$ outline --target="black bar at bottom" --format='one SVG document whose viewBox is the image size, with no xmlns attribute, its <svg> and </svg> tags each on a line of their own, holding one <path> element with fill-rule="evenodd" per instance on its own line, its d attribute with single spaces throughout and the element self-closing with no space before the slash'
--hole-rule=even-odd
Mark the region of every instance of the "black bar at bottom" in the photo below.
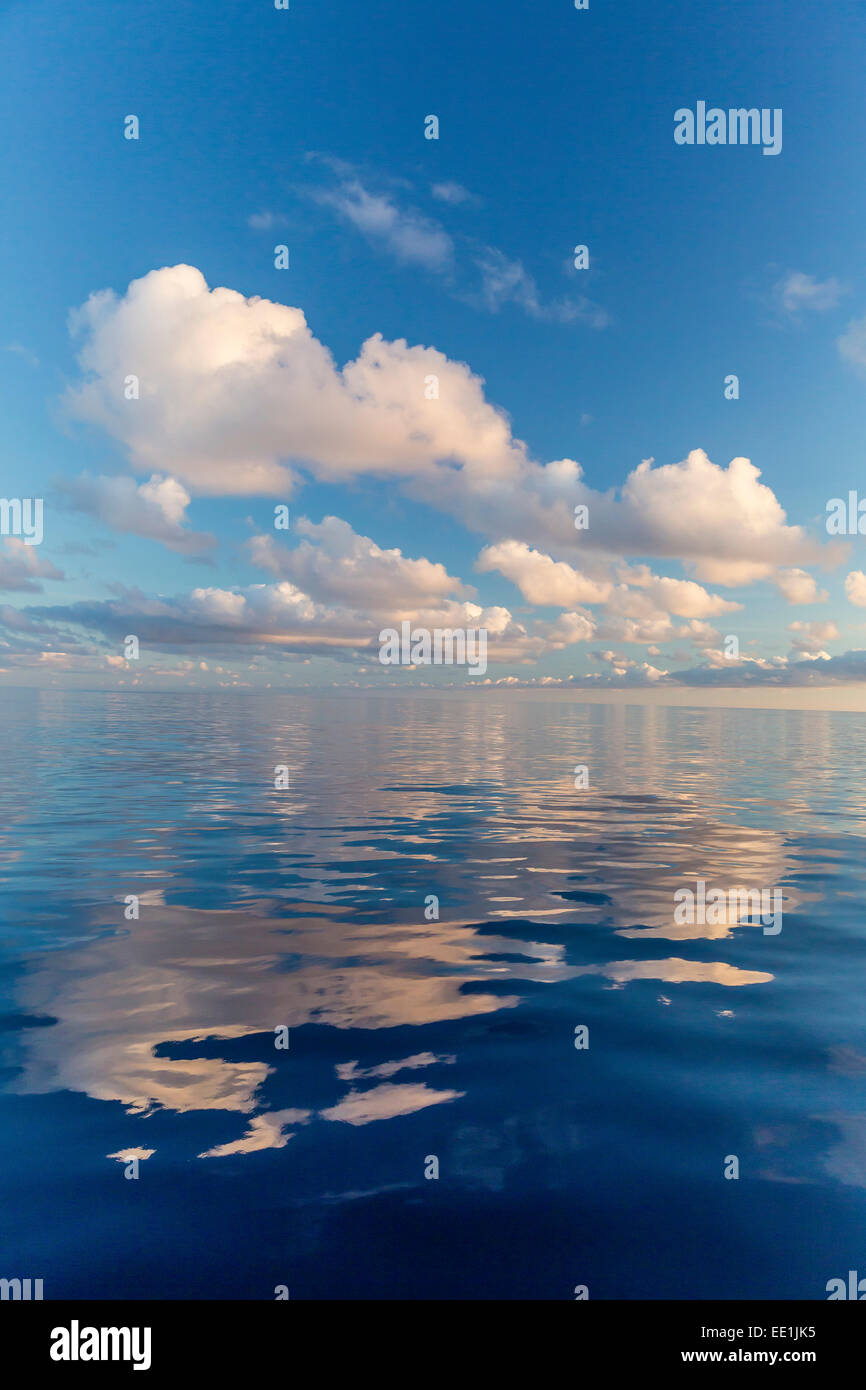
<svg viewBox="0 0 866 1390">
<path fill-rule="evenodd" d="M 94 1378 L 105 1372 L 162 1378 L 165 1374 L 211 1376 L 221 1385 L 237 1374 L 245 1384 L 281 1369 L 287 1378 L 310 1378 L 310 1360 L 330 1376 L 341 1369 L 412 1381 L 416 1374 L 425 1382 L 439 1368 L 450 1377 L 475 1362 L 488 1379 L 501 1365 L 513 1377 L 523 1374 L 511 1359 L 518 1352 L 537 1361 L 533 1379 L 543 1381 L 563 1354 L 575 1369 L 646 1374 L 678 1368 L 688 1371 L 714 1365 L 733 1370 L 741 1366 L 807 1367 L 826 1376 L 858 1364 L 866 1315 L 842 1301 L 814 1302 L 462 1302 L 396 1303 L 287 1300 L 283 1302 L 222 1301 L 158 1302 L 0 1302 L 0 1325 L 5 1363 L 63 1378 Z"/>
</svg>

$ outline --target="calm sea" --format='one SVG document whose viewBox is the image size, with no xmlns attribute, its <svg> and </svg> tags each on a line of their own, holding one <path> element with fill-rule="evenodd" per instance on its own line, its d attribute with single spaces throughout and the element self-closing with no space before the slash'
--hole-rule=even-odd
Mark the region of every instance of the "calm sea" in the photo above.
<svg viewBox="0 0 866 1390">
<path fill-rule="evenodd" d="M 592 1298 L 825 1298 L 827 1280 L 866 1270 L 866 719 L 858 715 L 601 706 L 490 692 L 434 696 L 9 692 L 0 697 L 5 746 L 0 796 L 0 1106 L 3 1185 L 0 1276 L 42 1278 L 46 1298 L 290 1298 L 570 1298 L 583 1286 Z M 779 890 L 783 929 L 771 934 L 752 916 L 679 922 L 674 895 L 697 884 Z"/>
</svg>

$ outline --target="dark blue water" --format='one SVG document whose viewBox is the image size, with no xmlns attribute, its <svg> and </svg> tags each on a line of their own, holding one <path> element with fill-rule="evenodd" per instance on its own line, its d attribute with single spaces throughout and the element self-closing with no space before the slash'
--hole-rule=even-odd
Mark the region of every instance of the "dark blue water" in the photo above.
<svg viewBox="0 0 866 1390">
<path fill-rule="evenodd" d="M 584 1284 L 591 1298 L 825 1298 L 827 1280 L 866 1268 L 866 876 L 866 719 L 857 715 L 592 706 L 481 691 L 444 697 L 11 693 L 0 696 L 6 753 L 0 791 L 0 1123 L 3 1185 L 0 1276 L 44 1278 L 45 1297 L 271 1298 L 282 1284 L 293 1298 L 570 1298 Z M 782 890 L 783 931 L 769 936 L 755 920 L 677 925 L 672 894 L 698 879 Z M 140 898 L 139 919 L 124 918 L 126 896 Z M 589 787 L 574 788 L 574 765 L 588 767 Z M 276 766 L 289 767 L 289 788 L 274 788 Z M 577 1026 L 589 1027 L 589 1048 L 574 1048 Z M 287 1051 L 274 1047 L 277 1028 L 289 1028 Z"/>
</svg>

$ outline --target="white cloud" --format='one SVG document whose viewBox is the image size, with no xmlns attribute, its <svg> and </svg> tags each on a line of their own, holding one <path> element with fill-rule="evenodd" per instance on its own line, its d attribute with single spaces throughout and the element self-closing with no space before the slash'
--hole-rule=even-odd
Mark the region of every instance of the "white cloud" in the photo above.
<svg viewBox="0 0 866 1390">
<path fill-rule="evenodd" d="M 541 606 L 556 606 L 568 608 L 581 603 L 596 603 L 605 601 L 612 591 L 612 583 L 593 580 L 565 562 L 555 561 L 552 557 L 515 540 L 508 540 L 483 548 L 476 563 L 476 569 L 482 573 L 496 570 L 514 582 L 528 602 Z"/>
<path fill-rule="evenodd" d="M 660 556 L 682 560 L 700 580 L 736 586 L 772 576 L 775 571 L 827 560 L 839 552 L 789 525 L 779 502 L 749 459 L 736 458 L 724 469 L 695 449 L 681 462 L 654 468 L 648 459 L 629 474 L 620 492 L 596 493 L 585 484 L 580 464 L 568 458 L 537 464 L 511 431 L 507 417 L 486 400 L 481 379 L 437 350 L 373 336 L 342 370 L 311 332 L 301 310 L 224 289 L 209 290 L 198 269 L 180 266 L 154 271 L 131 285 L 122 299 L 107 290 L 94 295 L 72 320 L 83 339 L 80 360 L 87 379 L 68 395 L 72 412 L 101 426 L 123 444 L 136 471 L 168 473 L 201 494 L 287 496 L 300 477 L 290 464 L 302 465 L 319 479 L 333 484 L 366 474 L 394 479 L 406 493 L 454 516 L 492 541 L 524 542 L 566 562 L 587 556 Z M 133 404 L 123 399 L 122 381 L 130 369 L 141 375 L 141 398 Z M 589 530 L 574 531 L 574 506 L 581 502 L 590 508 Z M 427 400 L 424 383 L 430 374 L 439 377 L 439 399 Z"/>
<path fill-rule="evenodd" d="M 822 282 L 803 272 L 789 272 L 775 287 L 776 298 L 785 312 L 794 317 L 802 310 L 823 311 L 836 307 L 845 289 L 834 276 Z"/>
<path fill-rule="evenodd" d="M 273 585 L 254 585 L 239 589 L 200 587 L 185 595 L 151 598 L 135 590 L 110 600 L 77 602 L 63 607 L 31 608 L 32 615 L 95 630 L 116 641 L 129 632 L 137 633 L 144 649 L 224 652 L 229 649 L 250 648 L 268 654 L 324 655 L 375 660 L 378 654 L 380 630 L 406 620 L 426 630 L 484 628 L 487 632 L 487 659 L 489 663 L 526 662 L 581 638 L 562 629 L 549 638 L 543 628 L 531 633 L 503 607 L 484 607 L 472 602 L 442 601 L 430 606 L 409 606 L 395 593 L 392 610 L 381 608 L 381 595 L 374 593 L 370 612 L 354 606 L 329 606 L 317 602 L 287 579 Z"/>
<path fill-rule="evenodd" d="M 214 536 L 185 529 L 186 511 L 191 499 L 188 492 L 176 479 L 153 474 L 148 481 L 139 485 L 127 476 L 93 476 L 86 473 L 70 480 L 59 480 L 57 485 L 69 498 L 74 508 L 97 518 L 116 531 L 158 540 L 171 549 L 189 555 L 203 555 L 216 545 Z"/>
<path fill-rule="evenodd" d="M 689 618 L 702 618 L 740 610 L 743 605 L 710 593 L 700 585 L 693 581 L 654 575 L 646 565 L 621 569 L 620 574 L 626 585 L 636 587 L 658 608 L 670 613 Z M 634 611 L 633 601 L 631 610 L 627 607 L 620 611 Z M 617 593 L 622 594 L 622 586 L 618 587 Z"/>
<path fill-rule="evenodd" d="M 849 602 L 858 607 L 866 607 L 866 574 L 862 571 L 851 571 L 845 579 L 845 592 Z"/>
<path fill-rule="evenodd" d="M 467 203 L 477 204 L 481 201 L 462 185 L 452 181 L 433 184 L 431 190 L 432 196 L 439 201 L 455 206 Z"/>
<path fill-rule="evenodd" d="M 604 328 L 609 322 L 609 315 L 583 297 L 579 299 L 567 298 L 557 302 L 543 303 L 534 278 L 525 268 L 520 260 L 508 257 L 499 249 L 485 246 L 476 256 L 476 265 L 481 275 L 480 301 L 489 312 L 497 313 L 506 303 L 514 303 L 520 307 L 532 318 L 565 323 L 580 320 L 598 328 Z"/>
<path fill-rule="evenodd" d="M 254 536 L 248 547 L 254 563 L 276 575 L 290 579 L 308 594 L 319 601 L 343 603 L 368 612 L 389 612 L 393 614 L 422 606 L 433 607 L 441 600 L 453 595 L 464 595 L 469 591 L 439 563 L 405 557 L 399 549 L 384 550 L 368 537 L 358 535 L 346 521 L 330 515 L 317 525 L 301 517 L 294 527 L 304 538 L 293 550 L 280 545 L 269 535 Z"/>
<path fill-rule="evenodd" d="M 803 569 L 794 568 L 780 571 L 774 576 L 773 582 L 790 604 L 812 604 L 826 601 L 829 596 L 825 590 L 819 590 L 813 576 Z"/>
<path fill-rule="evenodd" d="M 358 179 L 349 179 L 334 189 L 320 190 L 313 194 L 316 201 L 332 207 L 374 242 L 379 242 L 399 260 L 407 264 L 418 264 L 431 271 L 439 273 L 450 271 L 454 259 L 454 245 L 452 239 L 442 226 L 417 211 L 400 209 L 388 196 L 369 193 Z"/>
</svg>

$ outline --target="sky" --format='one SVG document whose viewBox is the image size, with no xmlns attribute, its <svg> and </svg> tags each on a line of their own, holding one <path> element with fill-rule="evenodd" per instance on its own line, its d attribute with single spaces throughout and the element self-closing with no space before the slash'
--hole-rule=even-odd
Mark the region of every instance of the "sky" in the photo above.
<svg viewBox="0 0 866 1390">
<path fill-rule="evenodd" d="M 781 689 L 866 709 L 866 557 L 855 506 L 865 491 L 866 360 L 862 77 L 866 11 L 847 0 L 823 8 L 800 0 L 670 0 L 662 7 L 629 0 L 549 0 L 532 7 L 469 0 L 351 6 L 326 0 L 108 3 L 0 3 L 2 219 L 0 379 L 3 500 L 43 499 L 40 543 L 0 505 L 0 684 L 91 688 L 552 687 L 580 693 L 625 690 L 645 699 L 744 691 L 771 704 Z M 775 111 L 781 146 L 676 142 L 677 112 L 707 109 Z M 485 668 L 415 662 L 383 664 L 381 632 L 485 632 Z M 841 536 L 827 530 L 836 498 L 846 503 Z"/>
</svg>

